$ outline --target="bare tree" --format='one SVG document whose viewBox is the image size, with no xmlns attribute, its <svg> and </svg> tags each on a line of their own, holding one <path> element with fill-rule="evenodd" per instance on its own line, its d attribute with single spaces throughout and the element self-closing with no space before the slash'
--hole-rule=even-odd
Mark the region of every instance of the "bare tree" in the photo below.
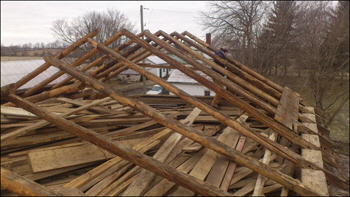
<svg viewBox="0 0 350 197">
<path fill-rule="evenodd" d="M 243 63 L 249 65 L 251 64 L 251 50 L 254 48 L 257 31 L 266 8 L 266 4 L 261 1 L 214 1 L 209 3 L 210 8 L 210 12 L 200 12 L 201 24 L 213 34 L 213 45 L 219 45 L 224 44 L 229 46 L 230 51 L 233 51 L 232 56 Z"/>
<path fill-rule="evenodd" d="M 307 69 L 307 75 L 310 89 L 314 98 L 316 107 L 323 110 L 324 114 L 327 119 L 326 126 L 329 125 L 342 107 L 349 99 L 349 90 L 348 83 L 343 83 L 340 77 L 340 73 L 348 63 L 349 48 L 345 49 L 343 46 L 346 39 L 345 35 L 349 34 L 349 17 L 344 17 L 332 15 L 332 10 L 328 2 L 308 2 L 303 5 L 303 19 L 299 25 L 299 30 L 302 34 L 298 39 L 300 45 L 298 50 L 299 54 L 299 63 Z M 347 22 L 335 22 L 335 18 L 340 17 L 336 20 L 347 20 Z M 336 23 L 337 27 L 332 29 L 333 24 L 331 23 Z"/>
<path fill-rule="evenodd" d="M 341 79 L 343 79 L 345 72 L 349 72 L 349 1 L 339 1 L 336 8 L 330 11 L 330 21 L 328 29 L 328 34 L 326 40 L 327 45 L 331 45 L 333 49 L 334 55 L 332 56 L 334 63 L 335 69 L 341 73 Z"/>
<path fill-rule="evenodd" d="M 100 13 L 95 11 L 89 12 L 79 17 L 75 18 L 70 22 L 66 19 L 60 19 L 53 22 L 53 27 L 51 28 L 59 40 L 66 44 L 71 44 L 92 31 L 96 29 L 99 31 L 98 35 L 94 39 L 99 42 L 103 42 L 119 31 L 124 28 L 130 31 L 134 32 L 134 25 L 129 21 L 127 17 L 118 10 L 114 10 L 108 9 L 107 12 Z M 89 45 L 85 45 L 81 48 L 85 54 L 85 52 L 91 49 Z M 120 38 L 118 41 L 109 46 L 114 48 L 114 47 L 121 44 Z"/>
</svg>

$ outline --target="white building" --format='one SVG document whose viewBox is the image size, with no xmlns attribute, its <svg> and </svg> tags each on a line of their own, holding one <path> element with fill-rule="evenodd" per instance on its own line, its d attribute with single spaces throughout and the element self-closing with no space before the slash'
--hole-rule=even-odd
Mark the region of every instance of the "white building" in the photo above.
<svg viewBox="0 0 350 197">
<path fill-rule="evenodd" d="M 45 60 L 41 59 L 36 59 L 38 60 L 30 60 L 8 61 L 1 61 L 1 87 L 13 83 L 15 83 L 45 63 Z M 28 89 L 33 87 L 60 71 L 59 69 L 53 66 L 50 66 L 49 68 L 38 75 L 31 80 L 27 83 L 20 87 L 19 90 L 24 89 Z M 48 85 L 56 84 L 57 83 L 63 80 L 68 76 L 67 74 L 63 74 L 63 75 L 49 83 Z"/>
<path fill-rule="evenodd" d="M 172 70 L 167 68 L 148 68 L 148 71 L 151 72 L 161 78 L 163 78 L 169 76 L 171 74 Z M 151 64 L 165 66 L 169 66 L 169 64 L 157 56 L 152 55 L 147 58 L 147 61 L 151 62 L 149 63 Z"/>
<path fill-rule="evenodd" d="M 126 81 L 140 81 L 141 79 L 141 75 L 137 72 L 131 69 L 129 69 L 122 72 L 118 75 L 118 79 Z M 148 71 L 157 76 L 161 78 L 164 78 L 170 75 L 171 71 L 171 69 L 165 68 L 156 68 L 146 67 L 147 71 Z M 145 59 L 144 62 L 146 64 L 157 65 L 166 66 L 169 64 L 157 56 L 153 56 L 153 55 Z"/>
<path fill-rule="evenodd" d="M 193 96 L 214 96 L 215 92 L 212 91 L 195 80 L 190 77 L 189 77 L 180 71 L 176 69 L 174 69 L 170 75 L 167 81 L 168 82 L 173 85 L 189 94 Z M 197 73 L 211 81 L 212 81 L 211 77 L 207 76 L 207 75 L 200 71 L 196 71 Z M 170 95 L 175 95 L 171 93 L 170 93 Z"/>
</svg>

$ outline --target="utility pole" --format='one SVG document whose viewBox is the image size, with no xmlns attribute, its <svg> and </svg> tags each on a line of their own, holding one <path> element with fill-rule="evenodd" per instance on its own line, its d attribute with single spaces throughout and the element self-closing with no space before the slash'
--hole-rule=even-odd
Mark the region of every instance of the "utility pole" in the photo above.
<svg viewBox="0 0 350 197">
<path fill-rule="evenodd" d="M 144 24 L 143 21 L 143 5 L 140 5 L 140 9 L 141 25 L 141 34 L 143 31 Z M 142 75 L 143 85 L 143 94 L 146 94 L 146 80 L 145 76 Z M 144 36 L 142 36 L 142 41 L 144 38 Z M 142 63 L 144 63 L 144 60 L 142 60 Z M 146 69 L 145 67 L 144 69 Z"/>
</svg>

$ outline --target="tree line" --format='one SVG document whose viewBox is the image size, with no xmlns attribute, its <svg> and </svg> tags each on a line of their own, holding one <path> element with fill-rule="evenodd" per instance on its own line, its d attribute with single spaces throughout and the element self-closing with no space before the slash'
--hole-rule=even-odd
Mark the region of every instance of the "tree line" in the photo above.
<svg viewBox="0 0 350 197">
<path fill-rule="evenodd" d="M 45 52 L 44 51 L 48 49 L 63 49 L 67 47 L 68 46 L 57 40 L 57 41 L 49 43 L 46 43 L 46 44 L 42 42 L 40 43 L 29 43 L 21 44 L 6 46 L 2 44 L 1 45 L 1 56 L 18 56 L 18 54 L 21 54 L 23 56 L 27 56 L 29 51 L 35 51 L 39 50 L 43 52 L 38 52 L 33 56 L 41 56 L 45 55 Z"/>
<path fill-rule="evenodd" d="M 322 110 L 327 120 L 325 125 L 329 125 L 342 108 L 349 100 L 349 87 L 348 83 L 349 67 L 349 1 L 338 1 L 336 5 L 328 1 L 275 1 L 271 2 L 261 1 L 214 1 L 209 3 L 210 11 L 200 11 L 200 22 L 213 35 L 212 44 L 218 48 L 223 45 L 229 46 L 230 55 L 237 60 L 265 76 L 283 79 L 282 83 L 291 80 L 287 76 L 295 75 L 303 81 L 314 101 L 317 108 Z"/>
</svg>

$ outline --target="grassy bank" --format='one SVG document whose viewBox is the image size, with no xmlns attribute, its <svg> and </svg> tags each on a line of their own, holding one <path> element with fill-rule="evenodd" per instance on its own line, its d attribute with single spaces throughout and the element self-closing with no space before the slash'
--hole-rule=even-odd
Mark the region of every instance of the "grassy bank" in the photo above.
<svg viewBox="0 0 350 197">
<path fill-rule="evenodd" d="M 334 120 L 329 126 L 330 134 L 330 138 L 333 140 L 349 144 L 349 100 L 348 100 L 337 115 Z M 315 106 L 315 102 L 311 91 L 306 82 L 306 78 L 302 77 L 292 76 L 288 76 L 286 77 L 271 77 L 270 79 L 275 82 L 282 86 L 286 86 L 292 89 L 300 94 L 303 100 Z M 328 92 L 329 97 L 334 94 L 338 93 L 346 88 L 349 88 L 349 79 L 343 79 L 342 83 L 330 92 Z M 334 108 L 338 106 L 333 106 Z"/>
</svg>

